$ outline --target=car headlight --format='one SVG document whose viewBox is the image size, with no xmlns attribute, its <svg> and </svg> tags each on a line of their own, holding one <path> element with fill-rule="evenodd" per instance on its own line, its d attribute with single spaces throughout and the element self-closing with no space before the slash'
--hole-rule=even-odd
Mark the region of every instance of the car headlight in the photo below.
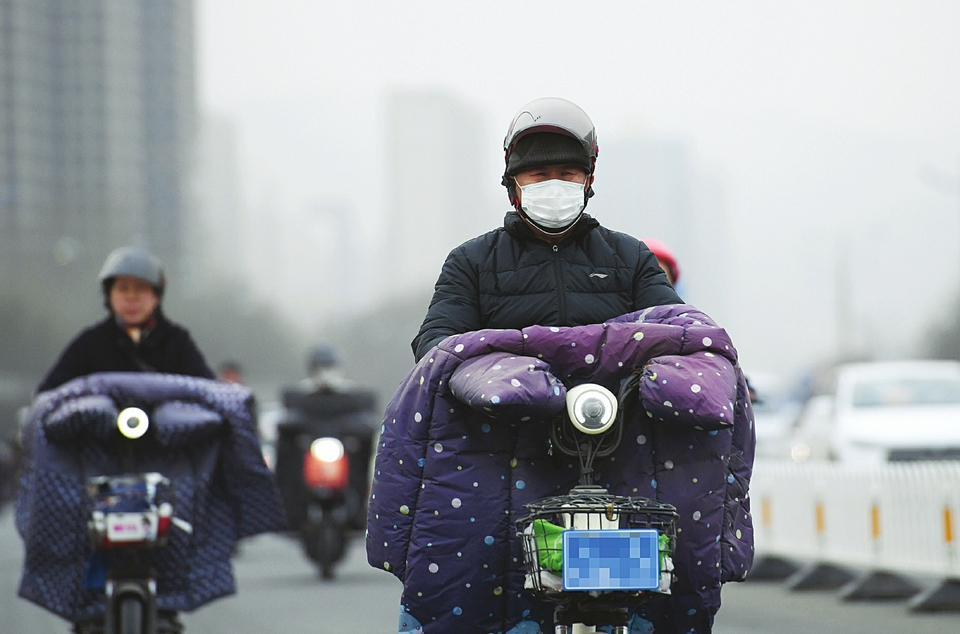
<svg viewBox="0 0 960 634">
<path fill-rule="evenodd" d="M 812 453 L 809 445 L 802 442 L 795 443 L 791 448 L 790 455 L 794 462 L 798 463 L 802 463 L 808 460 Z"/>
</svg>

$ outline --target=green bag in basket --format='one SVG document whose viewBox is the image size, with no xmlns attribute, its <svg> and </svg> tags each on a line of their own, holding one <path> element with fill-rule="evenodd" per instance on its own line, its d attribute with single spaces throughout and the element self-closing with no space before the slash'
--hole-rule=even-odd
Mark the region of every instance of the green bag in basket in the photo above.
<svg viewBox="0 0 960 634">
<path fill-rule="evenodd" d="M 562 544 L 562 534 L 565 529 L 541 519 L 533 520 L 533 531 L 537 546 L 539 566 L 542 570 L 561 571 L 563 563 Z"/>
</svg>

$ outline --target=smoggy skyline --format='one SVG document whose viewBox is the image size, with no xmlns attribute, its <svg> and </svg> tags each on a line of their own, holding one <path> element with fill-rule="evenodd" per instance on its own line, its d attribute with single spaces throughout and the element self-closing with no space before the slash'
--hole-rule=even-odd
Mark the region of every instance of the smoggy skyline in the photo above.
<svg viewBox="0 0 960 634">
<path fill-rule="evenodd" d="M 602 222 L 605 143 L 662 138 L 688 147 L 693 167 L 716 184 L 724 215 L 725 235 L 702 259 L 722 261 L 728 276 L 725 305 L 712 312 L 738 344 L 744 363 L 767 370 L 795 372 L 837 353 L 867 349 L 878 357 L 919 355 L 923 332 L 953 306 L 960 270 L 960 70 L 960 6 L 945 2 L 648 3 L 498 2 L 456 4 L 436 2 L 320 4 L 293 1 L 277 6 L 251 0 L 202 0 L 197 4 L 198 90 L 201 108 L 232 119 L 237 128 L 243 204 L 255 206 L 266 200 L 282 214 L 294 216 L 320 200 L 347 200 L 369 244 L 384 244 L 385 104 L 395 90 L 437 88 L 473 105 L 484 118 L 483 174 L 489 186 L 491 229 L 507 207 L 499 182 L 502 135 L 514 112 L 528 100 L 547 95 L 563 96 L 583 106 L 597 125 L 600 143 L 595 208 Z"/>
</svg>

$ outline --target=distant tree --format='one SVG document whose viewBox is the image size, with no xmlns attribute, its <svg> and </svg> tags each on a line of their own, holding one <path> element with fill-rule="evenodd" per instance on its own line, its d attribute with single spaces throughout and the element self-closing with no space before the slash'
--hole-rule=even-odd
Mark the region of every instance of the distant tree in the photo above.
<svg viewBox="0 0 960 634">
<path fill-rule="evenodd" d="M 373 309 L 364 314 L 329 326 L 318 337 L 336 346 L 341 356 L 343 370 L 348 377 L 377 392 L 383 409 L 401 382 L 413 367 L 414 359 L 410 343 L 417 333 L 424 317 L 430 298 L 429 293 L 424 295 L 392 300 Z"/>
<path fill-rule="evenodd" d="M 56 317 L 57 313 L 35 307 L 15 296 L 0 297 L 0 374 L 23 380 L 32 384 L 36 383 L 58 351 L 58 330 L 50 316 Z"/>
<path fill-rule="evenodd" d="M 261 301 L 252 300 L 246 286 L 236 281 L 222 280 L 185 295 L 175 294 L 165 301 L 171 318 L 187 327 L 213 369 L 226 359 L 234 360 L 243 366 L 246 383 L 279 384 L 292 381 L 302 375 L 301 351 L 307 343 L 307 338 L 288 323 L 276 309 Z"/>
<path fill-rule="evenodd" d="M 15 438 L 18 427 L 17 411 L 30 403 L 35 388 L 50 362 L 58 354 L 57 345 L 58 337 L 54 328 L 47 316 L 48 312 L 32 309 L 21 299 L 9 295 L 0 297 L 0 452 L 4 451 L 2 444 Z"/>
</svg>

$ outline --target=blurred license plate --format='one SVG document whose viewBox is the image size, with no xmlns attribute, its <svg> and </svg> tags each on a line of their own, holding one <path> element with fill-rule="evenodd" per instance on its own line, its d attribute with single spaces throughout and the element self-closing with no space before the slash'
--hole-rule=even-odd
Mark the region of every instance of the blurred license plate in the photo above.
<svg viewBox="0 0 960 634">
<path fill-rule="evenodd" d="M 111 513 L 106 515 L 107 529 L 107 539 L 113 542 L 121 542 L 144 541 L 155 539 L 156 535 L 156 522 L 153 513 Z"/>
<path fill-rule="evenodd" d="M 660 575 L 658 531 L 654 529 L 618 529 L 614 530 L 567 530 L 563 532 L 563 588 L 568 591 L 583 590 L 654 590 L 660 588 Z"/>
</svg>

